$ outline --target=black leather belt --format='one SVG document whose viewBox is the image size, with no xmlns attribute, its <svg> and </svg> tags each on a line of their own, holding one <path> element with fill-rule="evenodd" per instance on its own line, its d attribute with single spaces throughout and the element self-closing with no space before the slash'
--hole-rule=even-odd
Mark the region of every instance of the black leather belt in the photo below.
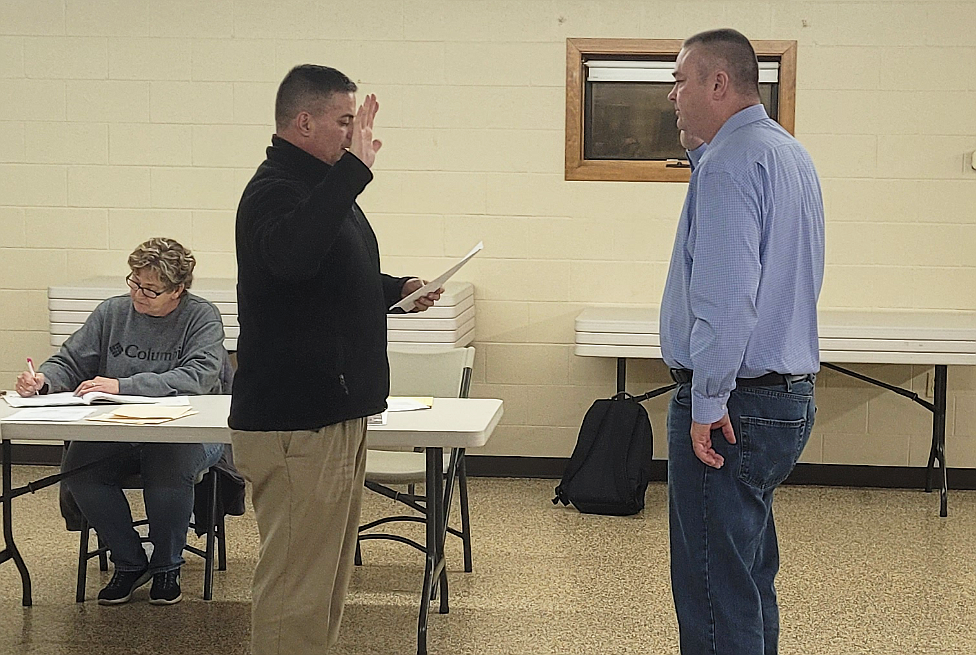
<svg viewBox="0 0 976 655">
<path fill-rule="evenodd" d="M 767 373 L 765 375 L 753 378 L 736 378 L 736 387 L 775 386 L 802 381 L 810 378 L 810 374 L 797 374 L 797 375 L 774 373 Z M 676 369 L 672 368 L 670 371 L 671 378 L 678 384 L 692 383 L 693 371 L 688 369 Z"/>
</svg>

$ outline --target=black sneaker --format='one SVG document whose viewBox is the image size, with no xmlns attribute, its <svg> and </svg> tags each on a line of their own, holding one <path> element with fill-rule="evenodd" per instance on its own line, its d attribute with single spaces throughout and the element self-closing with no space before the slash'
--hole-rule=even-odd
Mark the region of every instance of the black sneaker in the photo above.
<svg viewBox="0 0 976 655">
<path fill-rule="evenodd" d="M 131 598 L 134 590 L 144 585 L 150 578 L 149 570 L 144 569 L 140 571 L 115 571 L 111 580 L 99 593 L 97 597 L 97 603 L 104 605 L 126 604 Z"/>
<path fill-rule="evenodd" d="M 149 596 L 149 603 L 156 605 L 169 605 L 177 603 L 182 599 L 182 595 L 180 585 L 180 568 L 158 573 L 153 576 L 153 582 Z"/>
</svg>

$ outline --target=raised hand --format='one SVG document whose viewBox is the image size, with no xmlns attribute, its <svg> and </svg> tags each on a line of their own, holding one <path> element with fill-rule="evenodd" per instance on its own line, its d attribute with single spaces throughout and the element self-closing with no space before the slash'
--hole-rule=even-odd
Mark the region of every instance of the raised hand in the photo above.
<svg viewBox="0 0 976 655">
<path fill-rule="evenodd" d="M 359 108 L 353 122 L 352 136 L 349 151 L 362 161 L 366 166 L 371 168 L 375 160 L 376 154 L 382 146 L 381 141 L 374 139 L 372 131 L 374 119 L 378 109 L 378 103 L 374 94 L 369 94 L 365 99 L 363 103 Z"/>
</svg>

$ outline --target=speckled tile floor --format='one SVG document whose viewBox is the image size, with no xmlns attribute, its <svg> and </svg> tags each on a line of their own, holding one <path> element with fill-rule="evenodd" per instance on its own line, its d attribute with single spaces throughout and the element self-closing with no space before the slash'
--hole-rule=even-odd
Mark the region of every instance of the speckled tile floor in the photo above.
<svg viewBox="0 0 976 655">
<path fill-rule="evenodd" d="M 627 518 L 589 516 L 550 505 L 553 480 L 471 479 L 470 488 L 475 536 L 474 573 L 462 573 L 459 542 L 448 542 L 452 610 L 447 615 L 431 614 L 429 644 L 430 654 L 676 654 L 676 627 L 668 589 L 665 487 L 651 486 L 644 514 Z M 950 492 L 950 517 L 937 517 L 937 497 L 917 491 L 864 490 L 790 487 L 779 490 L 776 508 L 784 563 L 779 582 L 783 629 L 780 652 L 785 655 L 972 655 L 976 644 L 976 492 Z M 77 534 L 64 531 L 56 505 L 56 487 L 15 501 L 16 538 L 34 576 L 34 607 L 21 608 L 19 579 L 11 562 L 0 565 L 0 655 L 237 654 L 247 654 L 250 576 L 257 552 L 256 531 L 252 515 L 228 518 L 229 570 L 216 574 L 214 602 L 201 601 L 202 561 L 192 556 L 184 570 L 184 602 L 172 607 L 150 606 L 143 587 L 130 604 L 111 608 L 73 603 Z M 370 542 L 365 547 L 366 564 L 354 575 L 337 653 L 348 655 L 409 655 L 415 652 L 417 597 L 422 575 L 419 553 L 397 544 Z M 367 493 L 364 517 L 380 516 L 391 506 L 388 500 Z M 90 566 L 88 596 L 92 599 L 108 577 Z M 22 482 L 49 473 L 50 469 L 16 467 L 16 477 Z"/>
</svg>

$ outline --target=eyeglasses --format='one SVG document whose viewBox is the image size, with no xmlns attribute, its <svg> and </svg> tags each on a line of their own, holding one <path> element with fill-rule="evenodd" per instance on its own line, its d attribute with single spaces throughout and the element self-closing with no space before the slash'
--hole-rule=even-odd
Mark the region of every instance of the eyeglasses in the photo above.
<svg viewBox="0 0 976 655">
<path fill-rule="evenodd" d="M 128 286 L 133 290 L 138 290 L 146 297 L 150 299 L 154 299 L 167 292 L 168 291 L 158 291 L 144 287 L 139 284 L 132 279 L 132 274 L 130 273 L 125 279 Z"/>
</svg>

